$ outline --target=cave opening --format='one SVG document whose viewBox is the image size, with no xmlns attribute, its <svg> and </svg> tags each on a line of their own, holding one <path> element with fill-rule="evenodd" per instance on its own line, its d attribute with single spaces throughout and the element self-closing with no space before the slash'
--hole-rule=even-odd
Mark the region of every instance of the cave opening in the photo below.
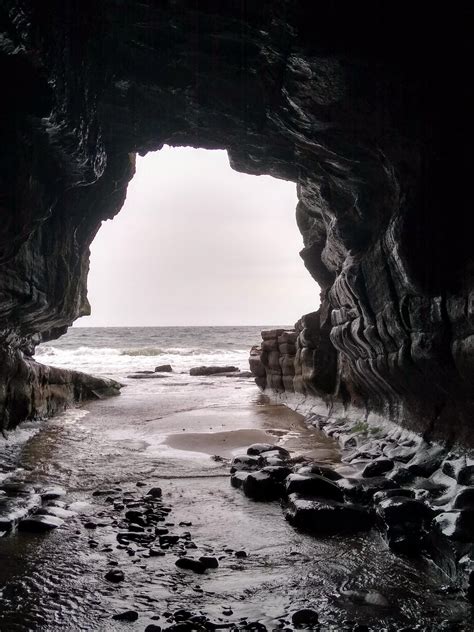
<svg viewBox="0 0 474 632">
<path fill-rule="evenodd" d="M 88 280 L 88 293 L 92 314 L 75 321 L 78 326 L 125 326 L 290 325 L 303 313 L 314 311 L 319 303 L 319 288 L 307 272 L 297 254 L 304 244 L 295 222 L 296 184 L 268 176 L 251 176 L 231 169 L 226 151 L 165 146 L 161 151 L 137 157 L 136 173 L 129 185 L 125 205 L 113 220 L 104 222 L 91 246 L 91 262 Z"/>
</svg>

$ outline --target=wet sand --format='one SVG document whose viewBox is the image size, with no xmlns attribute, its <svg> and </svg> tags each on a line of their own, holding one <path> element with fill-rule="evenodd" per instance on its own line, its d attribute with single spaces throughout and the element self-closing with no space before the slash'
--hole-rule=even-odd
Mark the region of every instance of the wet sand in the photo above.
<svg viewBox="0 0 474 632">
<path fill-rule="evenodd" d="M 283 519 L 279 503 L 256 503 L 229 486 L 229 458 L 245 451 L 250 442 L 267 440 L 322 462 L 338 461 L 338 446 L 318 431 L 307 428 L 302 417 L 284 407 L 271 405 L 250 380 L 239 384 L 210 379 L 206 386 L 188 379 L 188 386 L 164 387 L 159 379 L 139 388 L 130 384 L 119 398 L 94 403 L 50 421 L 24 445 L 19 456 L 22 469 L 16 476 L 36 484 L 63 484 L 76 515 L 55 531 L 45 535 L 18 533 L 0 539 L 0 628 L 2 632 L 34 630 L 142 631 L 150 624 L 169 627 L 174 612 L 183 607 L 195 613 L 202 612 L 224 628 L 245 629 L 242 617 L 263 623 L 269 629 L 291 629 L 291 613 L 304 606 L 316 609 L 324 630 L 351 630 L 355 623 L 369 623 L 372 630 L 397 629 L 410 623 L 422 623 L 429 630 L 441 630 L 441 620 L 466 616 L 466 608 L 456 595 L 435 593 L 440 583 L 439 572 L 424 561 L 410 562 L 391 553 L 378 533 L 318 539 L 296 531 Z M 216 555 L 220 567 L 201 576 L 175 567 L 177 553 L 171 546 L 163 556 L 149 557 L 147 550 L 120 548 L 116 535 L 123 526 L 123 512 L 115 510 L 107 495 L 93 495 L 96 491 L 116 489 L 117 498 L 139 501 L 146 489 L 161 486 L 165 505 L 171 506 L 167 529 L 183 538 L 188 531 L 197 549 L 190 549 L 189 555 Z M 375 588 L 387 597 L 389 608 L 354 603 L 344 597 L 339 588 L 346 581 L 354 588 Z M 137 622 L 121 623 L 111 617 L 129 608 L 139 613 Z M 123 570 L 126 580 L 112 585 L 103 578 L 111 567 Z M 235 557 L 236 550 L 245 550 L 247 558 Z"/>
</svg>

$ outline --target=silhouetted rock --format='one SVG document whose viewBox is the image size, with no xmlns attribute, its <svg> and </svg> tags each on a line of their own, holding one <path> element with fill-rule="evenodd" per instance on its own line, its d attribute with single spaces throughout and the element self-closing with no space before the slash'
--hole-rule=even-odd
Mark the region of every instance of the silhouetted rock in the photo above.
<svg viewBox="0 0 474 632">
<path fill-rule="evenodd" d="M 38 533 L 50 531 L 59 527 L 64 524 L 64 520 L 58 517 L 51 515 L 46 515 L 36 514 L 20 521 L 17 528 L 21 531 L 37 532 Z"/>
<path fill-rule="evenodd" d="M 160 365 L 156 367 L 155 367 L 154 371 L 157 372 L 172 372 L 173 370 L 171 365 L 170 364 L 166 364 L 164 365 Z"/>
<path fill-rule="evenodd" d="M 200 574 L 204 573 L 207 567 L 203 562 L 198 560 L 186 557 L 181 557 L 174 563 L 178 568 L 183 569 L 190 570 L 196 573 Z"/>
<path fill-rule="evenodd" d="M 236 373 L 240 371 L 238 367 L 232 366 L 203 366 L 199 367 L 195 367 L 190 369 L 189 374 L 192 376 L 206 376 L 222 374 L 231 373 Z"/>
</svg>

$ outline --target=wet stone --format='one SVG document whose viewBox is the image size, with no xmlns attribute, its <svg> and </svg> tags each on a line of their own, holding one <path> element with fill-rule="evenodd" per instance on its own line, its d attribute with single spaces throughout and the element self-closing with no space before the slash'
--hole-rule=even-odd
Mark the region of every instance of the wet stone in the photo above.
<svg viewBox="0 0 474 632">
<path fill-rule="evenodd" d="M 393 469 L 395 463 L 390 459 L 379 458 L 375 460 L 367 465 L 362 472 L 362 476 L 366 478 L 369 477 L 379 476 Z"/>
<path fill-rule="evenodd" d="M 261 443 L 256 443 L 248 447 L 247 451 L 247 455 L 252 456 L 256 455 L 260 455 L 266 452 L 274 451 L 278 452 L 280 456 L 289 457 L 290 453 L 285 449 L 279 446 L 273 444 Z"/>
<path fill-rule="evenodd" d="M 137 612 L 132 610 L 128 610 L 123 612 L 116 614 L 112 617 L 114 620 L 132 622 L 137 621 L 139 616 Z"/>
<path fill-rule="evenodd" d="M 373 501 L 377 504 L 381 502 L 390 498 L 397 497 L 414 498 L 415 494 L 414 490 L 409 489 L 397 488 L 393 488 L 395 489 L 383 490 L 375 493 L 373 497 Z"/>
<path fill-rule="evenodd" d="M 145 631 L 143 632 L 161 632 L 162 630 L 161 626 L 153 624 L 149 624 L 145 629 Z"/>
<path fill-rule="evenodd" d="M 60 487 L 52 487 L 44 490 L 40 492 L 41 498 L 43 502 L 50 500 L 55 500 L 63 497 L 66 495 L 66 491 Z"/>
<path fill-rule="evenodd" d="M 53 530 L 61 526 L 65 522 L 60 518 L 55 516 L 45 515 L 34 515 L 21 521 L 18 526 L 19 530 L 39 533 Z"/>
<path fill-rule="evenodd" d="M 151 498 L 161 498 L 162 496 L 162 489 L 159 487 L 153 487 L 147 492 L 146 496 L 150 497 Z"/>
<path fill-rule="evenodd" d="M 474 465 L 468 465 L 461 468 L 458 473 L 457 478 L 457 482 L 462 485 L 470 486 L 474 486 Z"/>
<path fill-rule="evenodd" d="M 321 465 L 313 464 L 308 465 L 304 465 L 298 468 L 296 472 L 298 474 L 307 476 L 308 475 L 318 475 L 333 481 L 343 478 L 340 474 L 333 469 L 329 467 Z"/>
<path fill-rule="evenodd" d="M 165 554 L 165 552 L 163 550 L 154 548 L 150 548 L 149 551 L 149 556 L 151 557 L 155 557 L 164 556 Z"/>
<path fill-rule="evenodd" d="M 341 503 L 333 500 L 313 499 L 303 498 L 296 494 L 291 494 L 283 505 L 284 517 L 294 526 L 317 534 L 330 534 L 360 531 L 370 529 L 374 523 L 371 515 L 365 508 L 358 505 Z"/>
<path fill-rule="evenodd" d="M 276 466 L 268 466 L 259 471 L 249 473 L 243 482 L 242 488 L 246 496 L 255 500 L 264 501 L 276 500 L 282 496 L 284 490 L 283 481 L 290 473 L 289 468 Z"/>
<path fill-rule="evenodd" d="M 298 474 L 290 474 L 286 479 L 286 490 L 287 494 L 297 493 L 303 496 L 325 498 L 335 500 L 340 502 L 344 502 L 344 495 L 340 488 L 333 482 L 323 477 L 316 474 L 310 475 L 306 475 Z"/>
<path fill-rule="evenodd" d="M 474 487 L 469 487 L 460 491 L 456 496 L 453 504 L 453 508 L 458 509 L 465 509 L 470 508 L 474 509 Z"/>
<path fill-rule="evenodd" d="M 387 525 L 392 525 L 404 523 L 416 523 L 429 522 L 433 516 L 433 512 L 426 504 L 421 501 L 404 497 L 396 496 L 382 501 L 377 507 L 377 513 Z"/>
<path fill-rule="evenodd" d="M 433 523 L 446 537 L 456 541 L 469 543 L 474 541 L 474 509 L 469 508 L 463 510 L 444 512 L 438 515 L 434 518 Z"/>
<path fill-rule="evenodd" d="M 250 471 L 255 470 L 262 466 L 262 461 L 261 457 L 257 456 L 237 456 L 232 460 L 231 465 L 231 473 L 239 471 Z"/>
<path fill-rule="evenodd" d="M 199 560 L 205 567 L 209 569 L 213 569 L 218 568 L 219 564 L 217 558 L 212 556 L 200 556 Z"/>
<path fill-rule="evenodd" d="M 238 471 L 233 474 L 230 479 L 231 486 L 235 488 L 240 488 L 244 485 L 243 484 L 249 475 L 249 472 L 245 471 Z"/>
<path fill-rule="evenodd" d="M 176 566 L 181 569 L 190 570 L 196 573 L 201 574 L 205 572 L 206 566 L 200 561 L 192 558 L 186 557 L 182 557 L 175 561 Z"/>
<path fill-rule="evenodd" d="M 123 581 L 124 581 L 125 577 L 124 572 L 118 569 L 110 569 L 105 575 L 105 579 L 110 582 L 115 583 L 119 583 Z"/>
<path fill-rule="evenodd" d="M 240 559 L 247 558 L 248 556 L 247 552 L 243 550 L 240 550 L 235 552 L 235 557 L 239 558 Z"/>
<path fill-rule="evenodd" d="M 313 610 L 308 608 L 304 608 L 297 611 L 292 615 L 292 623 L 296 626 L 302 626 L 313 625 L 318 623 L 318 616 L 317 612 Z"/>
<path fill-rule="evenodd" d="M 384 477 L 372 477 L 364 479 L 344 478 L 335 482 L 338 487 L 343 491 L 346 497 L 357 502 L 367 503 L 371 501 L 373 497 L 377 492 L 398 487 L 396 483 Z"/>
</svg>

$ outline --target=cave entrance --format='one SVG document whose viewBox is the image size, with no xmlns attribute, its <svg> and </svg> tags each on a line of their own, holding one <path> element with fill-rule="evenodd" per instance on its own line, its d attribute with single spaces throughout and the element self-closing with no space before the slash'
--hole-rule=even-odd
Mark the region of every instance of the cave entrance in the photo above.
<svg viewBox="0 0 474 632">
<path fill-rule="evenodd" d="M 297 228 L 294 211 L 297 201 L 295 184 L 268 176 L 252 176 L 231 170 L 226 151 L 165 147 L 160 151 L 137 158 L 136 174 L 129 185 L 126 202 L 117 217 L 103 224 L 91 247 L 91 262 L 88 285 L 92 314 L 77 321 L 76 326 L 280 325 L 293 323 L 301 314 L 317 309 L 319 289 L 309 275 L 297 254 L 302 246 L 302 238 Z"/>
</svg>

